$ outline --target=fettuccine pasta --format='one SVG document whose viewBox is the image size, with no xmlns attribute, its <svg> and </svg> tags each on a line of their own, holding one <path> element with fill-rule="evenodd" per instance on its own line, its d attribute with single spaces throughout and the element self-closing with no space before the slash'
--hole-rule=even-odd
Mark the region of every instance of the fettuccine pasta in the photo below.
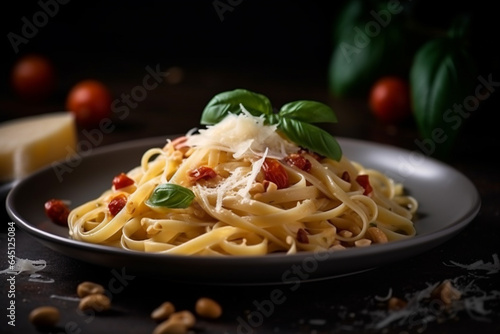
<svg viewBox="0 0 500 334">
<path fill-rule="evenodd" d="M 322 157 L 303 149 L 280 135 L 273 126 L 264 125 L 261 119 L 244 112 L 238 115 L 231 114 L 219 123 L 201 130 L 188 132 L 185 136 L 173 140 L 167 139 L 164 147 L 151 148 L 144 153 L 139 165 L 121 176 L 129 182 L 114 184 L 100 196 L 71 210 L 68 220 L 70 236 L 74 239 L 97 244 L 109 245 L 135 251 L 190 255 L 262 255 L 279 252 L 290 254 L 305 251 L 324 251 L 367 246 L 415 236 L 414 219 L 418 205 L 415 199 L 405 194 L 403 186 L 376 170 L 370 169 L 344 156 L 338 161 Z M 172 191 L 160 191 L 164 185 L 175 185 Z M 177 207 L 164 193 L 178 198 Z"/>
</svg>

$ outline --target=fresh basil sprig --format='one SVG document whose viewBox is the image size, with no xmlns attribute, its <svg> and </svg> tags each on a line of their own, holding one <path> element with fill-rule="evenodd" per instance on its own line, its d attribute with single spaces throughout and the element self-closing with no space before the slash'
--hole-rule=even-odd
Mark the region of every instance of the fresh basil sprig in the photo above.
<svg viewBox="0 0 500 334">
<path fill-rule="evenodd" d="M 250 113 L 254 116 L 263 116 L 266 124 L 273 125 L 277 125 L 278 129 L 289 139 L 298 145 L 324 156 L 339 161 L 342 155 L 342 151 L 340 146 L 334 137 L 324 130 L 310 123 L 337 123 L 336 115 L 330 107 L 322 103 L 314 101 L 303 100 L 287 103 L 280 109 L 278 113 L 274 113 L 272 106 L 268 98 L 263 95 L 259 94 L 243 89 L 237 89 L 218 94 L 209 101 L 202 114 L 201 120 L 201 124 L 209 125 L 218 123 L 230 113 L 237 114 L 241 112 L 241 104 Z"/>
<path fill-rule="evenodd" d="M 191 204 L 195 197 L 194 193 L 189 189 L 179 185 L 170 183 L 165 183 L 157 186 L 149 198 L 146 202 L 146 205 L 153 207 L 180 208 L 187 208 Z"/>
</svg>

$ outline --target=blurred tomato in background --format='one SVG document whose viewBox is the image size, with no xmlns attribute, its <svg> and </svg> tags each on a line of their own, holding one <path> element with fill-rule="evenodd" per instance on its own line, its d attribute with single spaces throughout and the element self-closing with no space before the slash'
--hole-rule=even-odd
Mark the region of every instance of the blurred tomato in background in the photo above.
<svg viewBox="0 0 500 334">
<path fill-rule="evenodd" d="M 98 125 L 101 120 L 111 116 L 111 111 L 112 95 L 109 88 L 101 81 L 93 79 L 85 79 L 75 84 L 68 93 L 66 100 L 66 109 L 74 114 L 78 125 L 84 127 L 90 127 Z"/>
<path fill-rule="evenodd" d="M 40 54 L 28 54 L 18 59 L 13 66 L 11 74 L 11 80 L 12 88 L 19 97 L 26 100 L 35 101 L 41 101 L 49 97 L 54 92 L 56 84 L 56 72 L 55 67 L 50 59 Z"/>
<path fill-rule="evenodd" d="M 369 96 L 369 106 L 372 113 L 379 119 L 388 123 L 398 123 L 408 118 L 411 114 L 411 107 L 409 87 L 407 80 L 399 77 L 391 76 L 383 77 L 376 81 L 371 90 Z"/>
</svg>

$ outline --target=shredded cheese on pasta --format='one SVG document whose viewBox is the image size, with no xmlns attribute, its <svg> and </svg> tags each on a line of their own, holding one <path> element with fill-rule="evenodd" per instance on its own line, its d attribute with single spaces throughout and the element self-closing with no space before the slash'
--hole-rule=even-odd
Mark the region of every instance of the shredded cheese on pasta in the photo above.
<svg viewBox="0 0 500 334">
<path fill-rule="evenodd" d="M 237 115 L 231 114 L 217 124 L 198 131 L 189 131 L 183 139 L 167 140 L 165 147 L 151 148 L 144 153 L 139 166 L 126 173 L 135 183 L 121 189 L 110 188 L 96 198 L 73 209 L 68 217 L 69 233 L 72 238 L 92 243 L 109 245 L 137 251 L 173 254 L 219 256 L 234 255 L 262 255 L 279 252 L 289 254 L 305 251 L 321 251 L 360 247 L 412 237 L 416 234 L 413 221 L 418 205 L 415 199 L 405 194 L 402 186 L 378 171 L 367 168 L 343 156 L 340 161 L 315 156 L 282 137 L 274 126 L 264 125 L 263 119 L 251 115 L 243 109 L 243 113 Z M 196 196 L 187 208 L 150 207 L 146 203 L 156 186 L 171 183 L 190 189 Z M 276 160 L 282 168 L 278 173 L 285 173 L 289 185 L 279 188 L 275 182 L 267 179 L 263 167 L 268 159 Z M 108 205 L 118 196 L 125 196 L 126 204 L 118 213 L 112 214 Z M 308 161 L 310 168 L 306 170 L 285 162 L 292 154 Z M 192 172 L 204 167 L 214 172 L 211 177 L 193 178 Z M 357 180 L 360 175 L 368 175 L 369 185 Z"/>
</svg>

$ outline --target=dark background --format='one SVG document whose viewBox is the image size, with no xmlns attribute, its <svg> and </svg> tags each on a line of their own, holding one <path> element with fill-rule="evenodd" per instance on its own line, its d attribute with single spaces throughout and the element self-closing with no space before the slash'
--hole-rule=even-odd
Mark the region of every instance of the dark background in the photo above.
<svg viewBox="0 0 500 334">
<path fill-rule="evenodd" d="M 7 88 L 9 71 L 15 60 L 24 53 L 37 52 L 47 55 L 57 64 L 63 91 L 71 82 L 71 76 L 75 80 L 86 76 L 109 80 L 109 74 L 124 77 L 128 72 L 148 65 L 153 66 L 159 63 L 164 70 L 172 65 L 183 66 L 195 66 L 200 69 L 227 67 L 245 72 L 258 68 L 264 74 L 284 74 L 292 81 L 295 71 L 311 71 L 324 73 L 330 56 L 331 44 L 330 40 L 331 24 L 339 6 L 337 2 L 299 1 L 234 1 L 233 10 L 224 12 L 222 22 L 214 6 L 214 1 L 82 1 L 74 0 L 59 6 L 58 13 L 27 43 L 19 46 L 20 52 L 16 55 L 7 37 L 8 32 L 20 33 L 23 24 L 22 17 L 27 17 L 31 22 L 33 14 L 42 9 L 37 2 L 12 3 L 12 8 L 3 12 L 2 47 L 3 51 L 2 82 L 3 88 Z"/>
<path fill-rule="evenodd" d="M 136 1 L 85 1 L 73 0 L 61 5 L 54 0 L 10 2 L 0 15 L 1 36 L 0 97 L 0 121 L 32 114 L 65 110 L 65 100 L 70 88 L 80 80 L 91 78 L 103 81 L 111 90 L 115 98 L 141 84 L 148 66 L 167 72 L 173 66 L 183 69 L 182 83 L 175 85 L 163 85 L 148 94 L 125 122 L 117 122 L 121 131 L 105 139 L 104 143 L 150 136 L 184 132 L 195 126 L 187 115 L 197 118 L 211 97 L 223 91 L 241 88 L 257 91 L 269 97 L 274 106 L 278 107 L 293 100 L 310 99 L 327 103 L 333 107 L 339 119 L 338 124 L 326 128 L 338 135 L 370 139 L 375 132 L 377 141 L 390 142 L 394 139 L 385 139 L 396 131 L 407 133 L 401 146 L 415 148 L 413 142 L 417 136 L 414 124 L 401 124 L 396 128 L 387 129 L 370 114 L 367 107 L 367 95 L 353 101 L 334 98 L 328 89 L 328 66 L 335 43 L 332 35 L 333 27 L 339 17 L 339 11 L 347 1 L 291 0 L 262 1 L 258 0 L 156 1 L 152 0 Z M 452 19 L 459 13 L 467 13 L 472 19 L 471 50 L 479 66 L 480 74 L 486 78 L 492 74 L 495 81 L 500 71 L 500 52 L 498 48 L 498 18 L 492 3 L 485 0 L 462 2 L 445 1 L 437 3 L 429 0 L 399 1 L 406 11 L 410 11 L 424 35 L 435 36 L 448 28 Z M 15 61 L 23 54 L 39 53 L 47 56 L 54 62 L 58 76 L 56 91 L 48 100 L 38 103 L 24 101 L 14 94 L 10 85 L 10 73 Z M 469 153 L 479 144 L 489 146 L 492 140 L 498 141 L 494 111 L 498 108 L 499 93 L 495 92 L 482 104 L 482 108 L 469 119 L 463 129 L 466 140 L 456 147 L 466 146 Z M 8 38 L 11 33 L 21 35 L 26 20 L 32 23 L 43 9 L 41 4 L 47 4 L 55 13 L 16 53 Z M 216 5 L 229 8 L 221 13 L 217 12 Z M 471 159 L 468 153 L 459 153 L 459 158 Z M 155 128 L 144 130 L 154 122 Z M 478 141 L 470 142 L 470 136 Z"/>
<path fill-rule="evenodd" d="M 312 80 L 303 73 L 313 74 L 321 85 L 326 85 L 328 64 L 333 46 L 332 29 L 344 1 L 295 0 L 257 1 L 244 0 L 194 1 L 94 1 L 71 0 L 62 5 L 53 0 L 36 1 L 10 1 L 8 7 L 4 7 L 0 15 L 2 40 L 0 44 L 2 57 L 1 84 L 3 98 L 10 98 L 9 75 L 14 61 L 23 54 L 34 52 L 45 54 L 56 63 L 59 74 L 59 96 L 53 101 L 54 107 L 60 106 L 70 85 L 85 77 L 93 77 L 113 83 L 113 78 L 125 78 L 136 69 L 143 69 L 147 65 L 161 64 L 162 69 L 172 66 L 194 66 L 198 69 L 227 67 L 234 71 L 251 72 L 254 78 L 263 81 L 277 76 L 284 80 Z M 448 27 L 451 17 L 460 12 L 469 12 L 474 18 L 472 49 L 479 59 L 483 74 L 498 70 L 500 57 L 496 47 L 498 27 L 493 5 L 486 1 L 450 2 L 425 1 L 400 1 L 406 10 L 412 10 L 417 21 L 431 31 Z M 22 34 L 23 17 L 32 23 L 37 12 L 42 10 L 41 2 L 53 9 L 56 2 L 59 7 L 28 43 L 19 45 L 19 53 L 15 52 L 8 38 L 9 33 Z M 231 8 L 219 16 L 215 7 L 216 3 L 225 4 Z M 5 113 L 13 113 L 5 107 L 0 111 L 5 119 Z"/>
</svg>

